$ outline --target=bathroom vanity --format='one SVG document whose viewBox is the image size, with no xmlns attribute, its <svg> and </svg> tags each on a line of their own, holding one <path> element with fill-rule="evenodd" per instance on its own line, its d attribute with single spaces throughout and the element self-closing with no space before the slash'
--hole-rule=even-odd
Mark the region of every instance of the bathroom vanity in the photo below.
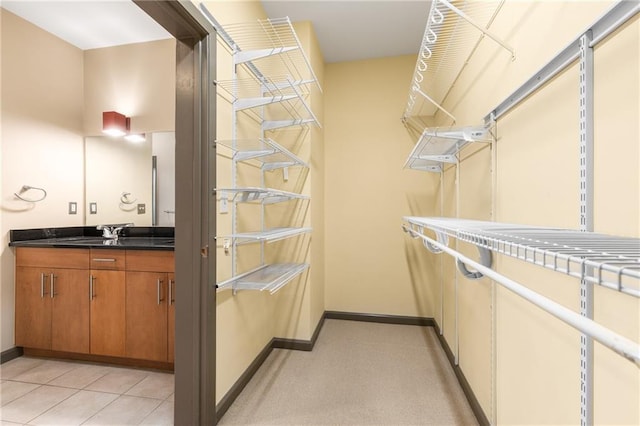
<svg viewBox="0 0 640 426">
<path fill-rule="evenodd" d="M 16 261 L 15 285 L 16 299 L 16 314 L 15 345 L 24 348 L 25 354 L 89 360 L 172 369 L 174 359 L 174 335 L 175 273 L 173 228 L 128 228 L 119 239 L 104 239 L 94 227 L 76 227 L 47 229 L 11 231 L 11 246 L 15 247 Z"/>
</svg>

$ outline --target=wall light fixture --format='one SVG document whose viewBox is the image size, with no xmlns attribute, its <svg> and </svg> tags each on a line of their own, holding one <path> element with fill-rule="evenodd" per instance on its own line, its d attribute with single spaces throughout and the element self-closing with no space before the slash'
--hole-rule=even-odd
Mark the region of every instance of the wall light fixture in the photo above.
<svg viewBox="0 0 640 426">
<path fill-rule="evenodd" d="M 112 136 L 123 136 L 128 134 L 130 126 L 130 119 L 124 115 L 114 111 L 110 111 L 106 112 L 103 112 L 103 133 Z"/>
<path fill-rule="evenodd" d="M 131 119 L 123 114 L 113 111 L 108 111 L 103 113 L 103 133 L 111 136 L 118 137 L 124 136 L 127 141 L 134 142 L 142 142 L 146 140 L 145 133 L 130 133 L 130 127 Z"/>
</svg>

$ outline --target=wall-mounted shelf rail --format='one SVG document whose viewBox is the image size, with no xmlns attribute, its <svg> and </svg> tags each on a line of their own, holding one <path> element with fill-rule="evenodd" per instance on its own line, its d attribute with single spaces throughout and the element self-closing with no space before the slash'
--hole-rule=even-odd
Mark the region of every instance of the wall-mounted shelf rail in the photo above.
<svg viewBox="0 0 640 426">
<path fill-rule="evenodd" d="M 563 229 L 446 218 L 405 217 L 404 219 L 410 229 L 422 233 L 425 229 L 430 229 L 440 236 L 446 235 L 484 248 L 565 274 L 636 297 L 640 297 L 640 239 Z"/>
<path fill-rule="evenodd" d="M 230 194 L 231 201 L 246 203 L 253 203 L 272 204 L 294 200 L 307 200 L 311 197 L 301 194 L 269 188 L 253 187 L 238 187 L 236 188 L 217 188 L 216 191 L 220 195 L 221 199 L 226 193 Z"/>
<path fill-rule="evenodd" d="M 254 139 L 222 140 L 216 141 L 216 144 L 226 148 L 232 152 L 233 160 L 237 162 L 244 162 L 253 163 L 264 171 L 268 171 L 283 168 L 297 166 L 308 167 L 308 164 L 285 148 L 276 143 L 274 140 L 267 138 L 258 138 Z"/>
<path fill-rule="evenodd" d="M 281 228 L 274 228 L 261 231 L 237 233 L 226 237 L 234 239 L 237 245 L 252 243 L 265 242 L 269 243 L 289 238 L 311 232 L 312 228 L 304 227 L 299 228 L 293 227 L 285 227 Z"/>
<path fill-rule="evenodd" d="M 491 38 L 515 56 L 514 50 L 492 34 L 488 29 L 501 7 L 502 2 L 474 1 L 455 2 L 455 5 L 446 0 L 432 0 L 425 30 L 410 87 L 409 96 L 403 116 L 403 121 L 408 124 L 414 124 L 416 128 L 421 129 L 426 125 L 419 117 L 432 116 L 440 109 L 455 121 L 455 117 L 441 106 L 449 91 L 484 36 Z"/>
<path fill-rule="evenodd" d="M 446 218 L 404 217 L 403 229 L 412 237 L 422 239 L 425 246 L 436 253 L 445 252 L 457 260 L 474 268 L 480 273 L 576 329 L 585 335 L 599 342 L 640 367 L 640 344 L 614 332 L 591 319 L 539 294 L 493 270 L 448 247 L 449 236 L 474 244 L 481 248 L 491 250 L 607 287 L 639 298 L 638 285 L 640 281 L 640 239 L 619 237 L 578 231 Z M 425 228 L 435 232 L 437 240 L 425 234 Z M 605 278 L 604 274 L 618 278 Z"/>
<path fill-rule="evenodd" d="M 269 291 L 272 295 L 286 284 L 309 268 L 308 264 L 285 263 L 287 264 L 276 264 L 264 265 L 253 270 L 219 283 L 217 286 L 218 290 L 232 289 L 234 293 L 240 290 L 250 290 Z"/>
<path fill-rule="evenodd" d="M 474 142 L 490 143 L 492 141 L 488 128 L 483 126 L 476 127 L 438 128 L 429 128 L 425 129 L 405 163 L 404 168 L 424 171 L 439 172 L 443 171 L 443 163 L 458 163 L 458 152 L 467 145 Z"/>
</svg>

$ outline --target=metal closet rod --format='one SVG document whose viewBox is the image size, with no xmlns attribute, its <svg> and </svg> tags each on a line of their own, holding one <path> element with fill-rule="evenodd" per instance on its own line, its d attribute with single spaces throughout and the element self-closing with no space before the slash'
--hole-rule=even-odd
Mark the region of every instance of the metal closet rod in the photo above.
<svg viewBox="0 0 640 426">
<path fill-rule="evenodd" d="M 594 339 L 630 361 L 640 368 L 640 344 L 628 339 L 593 321 L 531 290 L 525 286 L 502 275 L 490 268 L 486 267 L 439 242 L 412 229 L 402 228 L 413 237 L 420 237 L 424 242 L 434 246 L 458 260 L 474 268 L 481 273 L 548 313 L 552 315 L 586 335 Z"/>
</svg>

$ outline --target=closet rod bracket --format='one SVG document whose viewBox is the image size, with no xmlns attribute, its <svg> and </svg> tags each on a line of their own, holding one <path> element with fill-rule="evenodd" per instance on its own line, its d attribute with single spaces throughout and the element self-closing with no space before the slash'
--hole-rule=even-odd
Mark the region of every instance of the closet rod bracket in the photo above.
<svg viewBox="0 0 640 426">
<path fill-rule="evenodd" d="M 466 264 L 459 259 L 456 259 L 456 264 L 458 269 L 463 276 L 468 279 L 473 280 L 477 280 L 483 278 L 485 275 L 478 271 L 472 271 L 468 269 Z M 479 263 L 487 268 L 491 268 L 492 264 L 492 254 L 491 250 L 480 246 L 476 246 L 477 249 L 480 255 L 480 259 Z M 424 240 L 425 244 L 428 241 Z"/>
</svg>

